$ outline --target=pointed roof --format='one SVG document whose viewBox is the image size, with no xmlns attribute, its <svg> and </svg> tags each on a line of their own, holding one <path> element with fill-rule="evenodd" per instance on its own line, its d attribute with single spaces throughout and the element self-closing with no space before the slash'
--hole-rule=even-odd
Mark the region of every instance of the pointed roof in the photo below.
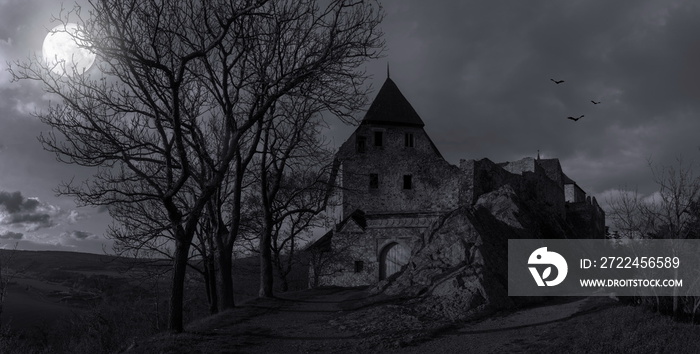
<svg viewBox="0 0 700 354">
<path fill-rule="evenodd" d="M 424 123 L 411 105 L 401 92 L 395 83 L 388 77 L 387 78 L 367 112 L 361 124 L 377 124 L 398 125 L 423 127 Z"/>
</svg>

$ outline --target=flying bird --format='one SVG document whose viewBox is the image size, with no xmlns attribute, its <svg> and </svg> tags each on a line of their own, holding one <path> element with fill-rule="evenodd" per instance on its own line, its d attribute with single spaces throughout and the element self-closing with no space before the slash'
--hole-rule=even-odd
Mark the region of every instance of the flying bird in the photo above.
<svg viewBox="0 0 700 354">
<path fill-rule="evenodd" d="M 549 79 L 556 84 L 559 84 L 565 82 L 564 80 L 558 80 L 558 81 L 554 79 Z"/>
<path fill-rule="evenodd" d="M 577 121 L 585 116 L 583 115 L 580 116 L 575 118 L 576 117 L 572 117 L 570 116 L 566 118 L 574 121 Z"/>
<path fill-rule="evenodd" d="M 599 101 L 595 102 L 597 101 L 591 100 L 592 103 L 597 105 L 598 104 L 602 103 Z"/>
</svg>

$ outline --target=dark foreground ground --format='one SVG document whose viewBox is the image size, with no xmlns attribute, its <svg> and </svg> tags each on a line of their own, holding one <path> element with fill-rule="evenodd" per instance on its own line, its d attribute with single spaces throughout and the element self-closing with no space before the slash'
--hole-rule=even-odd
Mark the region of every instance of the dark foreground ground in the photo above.
<svg viewBox="0 0 700 354">
<path fill-rule="evenodd" d="M 700 352 L 700 326 L 674 322 L 667 318 L 639 307 L 627 306 L 608 298 L 561 298 L 553 303 L 460 323 L 450 323 L 420 318 L 409 307 L 369 297 L 360 289 L 329 288 L 294 292 L 276 299 L 251 301 L 237 309 L 193 323 L 187 328 L 186 333 L 176 335 L 164 334 L 133 342 L 129 353 L 363 353 L 371 352 L 428 353 L 580 352 L 621 353 L 668 353 Z"/>
<path fill-rule="evenodd" d="M 285 293 L 274 299 L 255 299 L 239 291 L 235 300 L 242 306 L 228 312 L 189 323 L 186 333 L 175 335 L 165 334 L 149 335 L 164 328 L 168 276 L 152 277 L 150 268 L 116 262 L 114 257 L 58 252 L 17 252 L 11 264 L 21 271 L 12 278 L 5 301 L 0 330 L 0 353 L 105 353 L 118 352 L 143 353 L 504 353 L 512 352 L 543 353 L 700 353 L 700 325 L 675 321 L 639 306 L 629 306 L 608 298 L 559 298 L 547 304 L 456 323 L 427 317 L 414 306 L 369 295 L 362 289 L 328 288 Z M 189 284 L 186 319 L 202 318 L 207 312 L 205 294 L 195 277 Z M 236 279 L 240 286 L 254 290 L 258 286 L 251 279 Z M 251 262 L 250 269 L 258 269 Z"/>
</svg>

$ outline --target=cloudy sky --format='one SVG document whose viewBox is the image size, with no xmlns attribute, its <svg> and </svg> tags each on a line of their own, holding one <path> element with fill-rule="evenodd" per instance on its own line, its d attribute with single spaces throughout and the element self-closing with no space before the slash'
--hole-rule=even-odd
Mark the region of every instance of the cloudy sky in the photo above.
<svg viewBox="0 0 700 354">
<path fill-rule="evenodd" d="M 386 64 L 390 62 L 391 76 L 425 122 L 427 132 L 449 162 L 486 157 L 498 163 L 528 156 L 559 157 L 566 173 L 603 204 L 607 194 L 625 185 L 638 187 L 644 194 L 654 192 L 647 160 L 667 165 L 680 155 L 688 162 L 700 158 L 700 22 L 700 4 L 696 1 L 603 0 L 567 1 L 438 1 L 383 1 L 387 16 L 382 26 L 387 44 L 386 58 L 368 64 L 368 71 L 374 75 L 373 86 L 378 90 L 386 76 Z M 60 10 L 60 2 L 43 0 L 0 0 L 0 247 L 17 244 L 20 249 L 58 249 L 99 253 L 111 243 L 102 236 L 110 220 L 108 213 L 89 207 L 77 207 L 70 198 L 55 196 L 53 189 L 62 181 L 88 179 L 92 170 L 56 162 L 53 155 L 44 151 L 35 137 L 48 129 L 30 114 L 48 102 L 40 86 L 30 82 L 11 83 L 5 61 L 21 60 L 41 51 L 42 40 L 53 25 L 49 19 Z M 354 128 L 334 124 L 330 133 L 338 147 Z M 565 117 L 586 115 L 576 123 Z M 566 81 L 556 86 L 551 78 Z"/>
</svg>

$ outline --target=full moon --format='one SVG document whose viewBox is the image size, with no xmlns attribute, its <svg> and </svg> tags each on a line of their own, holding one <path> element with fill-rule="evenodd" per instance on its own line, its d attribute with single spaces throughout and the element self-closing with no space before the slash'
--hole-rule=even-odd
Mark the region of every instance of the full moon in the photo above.
<svg viewBox="0 0 700 354">
<path fill-rule="evenodd" d="M 43 43 L 42 50 L 44 59 L 54 73 L 61 75 L 66 74 L 70 76 L 83 73 L 91 67 L 95 59 L 95 54 L 84 48 L 80 48 L 78 41 L 73 36 L 81 36 L 81 29 L 76 23 L 69 23 L 65 25 L 62 24 L 55 27 L 47 35 Z"/>
</svg>

